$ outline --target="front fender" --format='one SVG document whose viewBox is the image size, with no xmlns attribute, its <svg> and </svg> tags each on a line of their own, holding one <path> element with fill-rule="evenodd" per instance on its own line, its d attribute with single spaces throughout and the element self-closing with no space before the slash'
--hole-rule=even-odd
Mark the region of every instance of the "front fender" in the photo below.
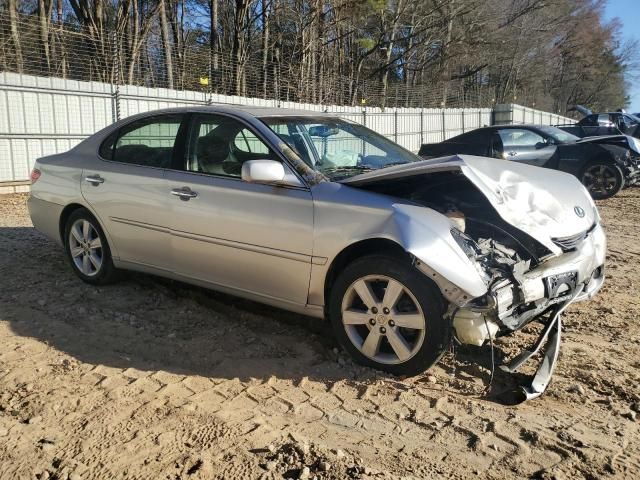
<svg viewBox="0 0 640 480">
<path fill-rule="evenodd" d="M 314 244 L 308 300 L 308 304 L 321 306 L 326 304 L 325 293 L 326 280 L 337 258 L 348 249 L 357 244 L 371 240 L 384 240 L 393 242 L 416 259 L 415 266 L 435 282 L 449 302 L 461 305 L 486 293 L 487 287 L 475 265 L 464 253 L 451 234 L 452 225 L 447 217 L 429 208 L 400 201 L 391 197 L 331 182 L 323 182 L 311 188 L 314 199 Z"/>
<path fill-rule="evenodd" d="M 458 305 L 464 305 L 470 300 L 485 294 L 488 288 L 477 268 L 462 250 L 451 234 L 452 225 L 445 216 L 433 210 L 423 207 L 404 204 L 394 204 L 394 213 L 390 220 L 394 224 L 392 230 L 396 232 L 396 240 L 403 248 L 417 259 L 416 266 L 436 283 L 447 300 Z"/>
</svg>

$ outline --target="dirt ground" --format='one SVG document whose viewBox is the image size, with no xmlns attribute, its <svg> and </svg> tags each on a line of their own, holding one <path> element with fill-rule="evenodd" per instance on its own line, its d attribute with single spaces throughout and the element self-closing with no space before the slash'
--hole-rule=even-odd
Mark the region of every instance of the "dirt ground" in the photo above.
<svg viewBox="0 0 640 480">
<path fill-rule="evenodd" d="M 496 399 L 499 392 L 514 384 L 514 379 L 498 371 L 488 394 L 490 348 L 450 352 L 437 367 L 417 378 L 398 379 L 354 365 L 337 347 L 325 323 L 208 291 L 136 273 L 117 285 L 97 289 L 79 281 L 66 263 L 61 248 L 32 229 L 23 195 L 0 196 L 0 478 L 81 479 L 317 478 L 321 479 L 464 478 L 640 478 L 640 387 L 640 191 L 637 187 L 599 205 L 608 234 L 607 282 L 595 300 L 570 307 L 567 313 L 560 361 L 550 388 L 542 398 L 517 406 L 502 406 Z M 496 356 L 508 356 L 535 339 L 536 325 L 512 338 L 498 340 Z"/>
</svg>

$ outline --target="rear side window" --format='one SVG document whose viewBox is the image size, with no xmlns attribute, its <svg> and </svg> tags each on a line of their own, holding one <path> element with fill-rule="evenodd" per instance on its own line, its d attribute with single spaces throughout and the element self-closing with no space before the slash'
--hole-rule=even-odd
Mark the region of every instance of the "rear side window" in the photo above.
<svg viewBox="0 0 640 480">
<path fill-rule="evenodd" d="M 177 136 L 182 120 L 182 115 L 172 115 L 168 116 L 155 117 L 139 120 L 123 127 L 116 133 L 107 138 L 100 147 L 100 155 L 106 159 L 124 163 L 161 168 L 171 168 L 172 160 Z"/>
</svg>

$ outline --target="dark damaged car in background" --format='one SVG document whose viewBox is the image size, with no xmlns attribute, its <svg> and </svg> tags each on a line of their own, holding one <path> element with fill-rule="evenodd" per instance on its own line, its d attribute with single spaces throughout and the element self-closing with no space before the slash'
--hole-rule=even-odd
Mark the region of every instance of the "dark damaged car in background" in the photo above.
<svg viewBox="0 0 640 480">
<path fill-rule="evenodd" d="M 556 125 L 561 129 L 578 137 L 604 136 L 611 135 L 628 135 L 636 138 L 640 138 L 640 117 L 636 114 L 630 114 L 623 111 L 594 113 L 585 107 L 578 105 L 573 109 L 585 116 L 582 119 L 574 124 L 570 124 Z"/>
<path fill-rule="evenodd" d="M 423 158 L 433 158 L 445 155 L 462 154 L 471 154 L 508 160 L 566 172 L 575 176 L 583 183 L 594 199 L 605 199 L 613 196 L 626 186 L 637 184 L 640 179 L 640 140 L 627 135 L 615 135 L 579 138 L 555 127 L 540 125 L 503 125 L 479 128 L 451 138 L 439 143 L 423 144 L 419 153 Z"/>
<path fill-rule="evenodd" d="M 606 242 L 596 206 L 584 187 L 570 174 L 464 154 L 426 161 L 365 127 L 333 115 L 265 108 L 211 106 L 156 111 L 127 118 L 93 135 L 68 152 L 36 160 L 28 209 L 35 227 L 60 243 L 74 272 L 85 282 L 98 285 L 117 280 L 121 270 L 138 270 L 191 283 L 331 321 L 338 341 L 358 362 L 397 375 L 415 375 L 434 365 L 453 341 L 478 346 L 518 331 L 534 320 L 544 325 L 537 343 L 502 367 L 513 372 L 545 345 L 543 360 L 532 380 L 520 386 L 523 399 L 541 395 L 548 383 L 560 349 L 561 313 L 569 304 L 591 298 L 603 285 Z"/>
</svg>

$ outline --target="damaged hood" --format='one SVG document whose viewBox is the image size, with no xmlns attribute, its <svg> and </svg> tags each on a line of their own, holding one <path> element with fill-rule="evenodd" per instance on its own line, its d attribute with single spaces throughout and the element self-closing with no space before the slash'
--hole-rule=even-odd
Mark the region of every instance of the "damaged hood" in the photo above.
<svg viewBox="0 0 640 480">
<path fill-rule="evenodd" d="M 445 171 L 459 170 L 478 188 L 504 220 L 533 238 L 557 255 L 563 253 L 553 240 L 581 234 L 591 228 L 596 221 L 595 205 L 587 191 L 577 179 L 571 175 L 553 170 L 512 162 L 482 157 L 463 155 L 420 161 L 381 169 L 355 176 L 339 182 L 351 186 L 362 186 L 394 179 Z"/>
<path fill-rule="evenodd" d="M 628 135 L 619 134 L 617 135 L 605 135 L 601 136 L 585 137 L 580 139 L 575 142 L 576 144 L 583 143 L 619 144 L 617 145 L 623 144 L 629 148 L 637 154 L 640 154 L 640 141 L 637 139 Z"/>
</svg>

